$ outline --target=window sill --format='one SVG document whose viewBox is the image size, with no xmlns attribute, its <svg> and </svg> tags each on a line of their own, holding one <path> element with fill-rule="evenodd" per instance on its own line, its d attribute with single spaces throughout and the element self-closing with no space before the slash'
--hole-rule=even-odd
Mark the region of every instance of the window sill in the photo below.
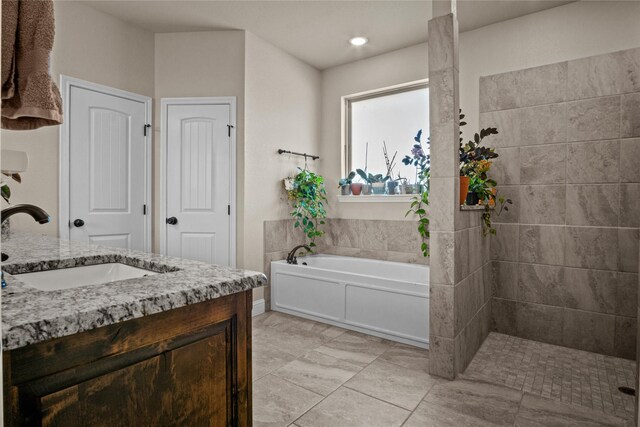
<svg viewBox="0 0 640 427">
<path fill-rule="evenodd" d="M 336 200 L 340 203 L 406 203 L 410 202 L 415 195 L 360 195 L 356 196 L 352 195 L 338 195 Z"/>
<path fill-rule="evenodd" d="M 460 208 L 461 211 L 483 211 L 485 210 L 485 206 L 483 205 L 471 205 L 473 206 L 465 205 L 461 205 Z M 490 210 L 494 210 L 494 207 L 490 207 Z"/>
</svg>

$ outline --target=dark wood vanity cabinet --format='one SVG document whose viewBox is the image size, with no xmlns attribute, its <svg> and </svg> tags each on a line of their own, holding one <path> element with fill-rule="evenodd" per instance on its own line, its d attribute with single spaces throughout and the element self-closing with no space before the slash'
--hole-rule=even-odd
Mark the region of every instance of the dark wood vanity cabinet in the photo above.
<svg viewBox="0 0 640 427">
<path fill-rule="evenodd" d="M 4 352 L 4 395 L 5 425 L 12 426 L 194 426 L 251 426 L 251 321 L 252 293 L 248 291 L 200 303 Z"/>
</svg>

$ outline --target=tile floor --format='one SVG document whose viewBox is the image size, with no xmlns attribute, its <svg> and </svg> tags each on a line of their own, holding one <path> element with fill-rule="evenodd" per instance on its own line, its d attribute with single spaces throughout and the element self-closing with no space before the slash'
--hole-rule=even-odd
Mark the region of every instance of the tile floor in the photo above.
<svg viewBox="0 0 640 427">
<path fill-rule="evenodd" d="M 502 334 L 492 333 L 486 340 L 463 375 L 466 379 L 477 379 L 509 387 L 564 403 L 592 408 L 604 413 L 632 418 L 634 414 L 635 398 L 618 391 L 619 386 L 635 387 L 635 362 L 628 360 L 537 342 Z"/>
<path fill-rule="evenodd" d="M 499 381 L 485 374 L 501 364 L 487 356 L 499 352 L 504 336 L 492 333 L 479 354 L 480 359 L 472 362 L 474 370 L 465 377 L 451 382 L 428 375 L 428 351 L 395 343 L 304 319 L 273 312 L 269 312 L 254 318 L 253 343 L 253 405 L 255 426 L 283 426 L 372 427 L 405 426 L 410 427 L 445 426 L 601 426 L 630 426 L 629 420 L 598 409 L 565 403 L 545 397 L 538 390 L 535 375 L 530 389 L 526 386 L 532 380 L 508 380 L 512 376 L 501 374 Z M 517 358 L 504 356 L 505 372 L 517 372 L 518 366 L 529 367 L 539 359 L 518 365 Z M 503 345 L 502 349 L 518 349 L 528 355 L 532 352 L 526 343 Z M 606 371 L 617 369 L 603 361 L 600 366 Z M 549 396 L 553 398 L 553 385 Z M 522 388 L 514 387 L 522 382 Z"/>
</svg>

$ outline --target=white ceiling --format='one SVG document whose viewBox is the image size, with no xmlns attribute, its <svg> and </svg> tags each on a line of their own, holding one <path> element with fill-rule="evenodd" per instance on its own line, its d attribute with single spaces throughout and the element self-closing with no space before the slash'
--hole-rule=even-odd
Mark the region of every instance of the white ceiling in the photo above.
<svg viewBox="0 0 640 427">
<path fill-rule="evenodd" d="M 81 2 L 154 33 L 238 29 L 250 31 L 318 69 L 323 69 L 424 42 L 427 37 L 426 24 L 431 14 L 431 1 L 407 1 L 403 0 L 385 1 L 360 0 L 356 1 L 319 1 L 309 0 L 287 1 L 193 1 L 189 0 L 153 1 L 132 1 L 86 0 Z M 480 27 L 569 3 L 571 1 L 547 0 L 514 0 L 510 1 L 458 0 L 458 19 L 461 32 L 472 30 Z M 369 38 L 369 44 L 358 48 L 348 45 L 348 39 L 358 34 Z"/>
</svg>

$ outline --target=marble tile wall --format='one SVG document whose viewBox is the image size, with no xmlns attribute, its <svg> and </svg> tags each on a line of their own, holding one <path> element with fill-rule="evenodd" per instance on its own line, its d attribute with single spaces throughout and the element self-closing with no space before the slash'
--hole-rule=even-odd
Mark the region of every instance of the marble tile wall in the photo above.
<svg viewBox="0 0 640 427">
<path fill-rule="evenodd" d="M 451 379 L 466 368 L 490 331 L 490 272 L 489 239 L 483 237 L 480 224 L 481 212 L 460 212 L 458 200 L 459 176 L 458 138 L 459 132 L 458 114 L 459 108 L 458 69 L 458 35 L 457 20 L 453 14 L 430 19 L 428 26 L 429 50 L 431 159 L 431 187 L 429 212 L 431 236 L 430 285 L 430 356 L 429 373 Z"/>
<path fill-rule="evenodd" d="M 420 248 L 422 241 L 417 230 L 417 223 L 413 221 L 381 220 L 367 220 L 326 218 L 325 235 L 316 242 L 318 246 L 318 253 L 410 263 L 429 264 L 429 258 L 423 258 Z M 293 227 L 294 222 L 291 218 L 282 220 L 272 220 L 264 222 L 264 273 L 270 278 L 270 261 L 285 259 L 289 251 L 295 246 L 306 242 L 301 231 Z M 270 308 L 270 289 L 267 285 L 265 289 L 265 302 Z"/>
<path fill-rule="evenodd" d="M 492 304 L 492 330 L 545 342 L 632 359 L 636 358 L 640 202 L 640 47 L 629 50 L 480 78 L 480 126 L 496 126 L 501 133 L 492 141 L 500 155 L 493 167 L 493 175 L 499 182 L 499 191 L 514 200 L 514 206 L 508 214 L 495 218 L 498 232 L 491 242 L 493 295 Z"/>
</svg>

